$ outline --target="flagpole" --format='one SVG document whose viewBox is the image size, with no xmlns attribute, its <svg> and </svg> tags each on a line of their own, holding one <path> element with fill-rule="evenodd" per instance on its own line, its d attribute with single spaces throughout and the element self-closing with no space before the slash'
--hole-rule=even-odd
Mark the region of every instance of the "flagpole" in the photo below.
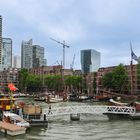
<svg viewBox="0 0 140 140">
<path fill-rule="evenodd" d="M 132 45 L 130 40 L 130 44 L 131 54 L 131 60 L 130 64 L 131 70 L 131 94 L 133 94 L 133 64 L 132 51 Z"/>
</svg>

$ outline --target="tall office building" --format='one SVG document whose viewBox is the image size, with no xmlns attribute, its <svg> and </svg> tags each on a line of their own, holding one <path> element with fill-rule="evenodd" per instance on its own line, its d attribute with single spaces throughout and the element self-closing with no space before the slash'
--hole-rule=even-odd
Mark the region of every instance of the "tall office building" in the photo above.
<svg viewBox="0 0 140 140">
<path fill-rule="evenodd" d="M 87 49 L 89 50 L 81 50 L 81 63 L 82 73 L 84 73 L 97 72 L 97 71 L 100 67 L 100 57 L 101 57 L 99 52 L 95 50 L 91 49 Z"/>
<path fill-rule="evenodd" d="M 30 41 L 22 41 L 21 50 L 21 68 L 28 68 L 26 69 L 31 68 L 32 68 L 33 62 L 32 63 L 33 57 L 33 52 L 32 43 L 32 39 L 28 40 Z"/>
<path fill-rule="evenodd" d="M 21 67 L 24 68 L 29 68 L 27 69 L 35 67 L 46 66 L 46 59 L 44 59 L 44 48 L 39 46 L 40 45 L 33 45 L 32 40 L 31 38 L 30 40 L 26 42 L 24 40 L 22 43 L 21 59 Z"/>
<path fill-rule="evenodd" d="M 39 46 L 40 45 L 35 45 L 31 46 L 33 47 L 33 67 L 47 66 L 46 65 L 46 63 L 44 57 L 44 48 Z"/>
<path fill-rule="evenodd" d="M 15 68 L 21 68 L 21 57 L 16 55 L 14 55 L 12 61 L 13 59 L 12 63 L 12 67 Z"/>
<path fill-rule="evenodd" d="M 12 39 L 10 38 L 2 38 L 2 63 L 4 66 L 4 68 L 11 68 L 12 66 Z"/>
<path fill-rule="evenodd" d="M 2 64 L 2 16 L 0 14 L 0 64 Z"/>
</svg>

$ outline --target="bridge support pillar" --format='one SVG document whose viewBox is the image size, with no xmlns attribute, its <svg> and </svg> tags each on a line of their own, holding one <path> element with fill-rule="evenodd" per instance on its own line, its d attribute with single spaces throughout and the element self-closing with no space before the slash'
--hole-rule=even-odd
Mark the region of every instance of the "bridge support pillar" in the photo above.
<svg viewBox="0 0 140 140">
<path fill-rule="evenodd" d="M 70 114 L 70 120 L 75 121 L 79 121 L 80 119 L 80 114 Z"/>
</svg>

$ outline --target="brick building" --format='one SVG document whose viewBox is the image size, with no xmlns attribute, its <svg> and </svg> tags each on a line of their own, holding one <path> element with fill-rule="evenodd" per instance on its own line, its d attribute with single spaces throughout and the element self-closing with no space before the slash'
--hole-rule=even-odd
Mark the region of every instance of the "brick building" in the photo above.
<svg viewBox="0 0 140 140">
<path fill-rule="evenodd" d="M 9 69 L 4 69 L 4 70 L 0 72 L 0 90 L 1 92 L 5 92 L 5 90 L 8 86 L 9 83 L 11 83 L 15 84 L 16 87 L 18 87 L 19 81 L 19 73 L 20 69 L 14 68 L 7 68 Z"/>
<path fill-rule="evenodd" d="M 139 87 L 137 80 L 137 65 L 131 65 L 133 66 L 129 65 L 126 65 L 125 68 L 128 74 L 128 79 L 130 83 L 133 90 L 134 91 L 128 91 L 133 94 L 138 93 L 139 89 L 138 85 Z M 97 73 L 97 78 L 96 82 L 97 84 L 97 88 L 100 89 L 98 90 L 103 89 L 101 81 L 101 78 L 107 73 L 112 71 L 116 66 L 112 66 L 114 67 L 108 67 L 104 68 L 106 67 L 99 68 L 98 72 Z"/>
</svg>

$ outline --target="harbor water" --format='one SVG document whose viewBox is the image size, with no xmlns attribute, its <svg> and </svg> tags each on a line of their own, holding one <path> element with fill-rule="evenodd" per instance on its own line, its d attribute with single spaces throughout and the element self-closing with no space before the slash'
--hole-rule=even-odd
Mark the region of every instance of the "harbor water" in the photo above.
<svg viewBox="0 0 140 140">
<path fill-rule="evenodd" d="M 122 120 L 109 120 L 106 116 L 102 115 L 98 115 L 84 114 L 80 116 L 80 121 L 70 121 L 70 117 L 69 115 L 54 117 L 49 120 L 49 122 L 48 127 L 32 127 L 28 130 L 26 134 L 13 137 L 9 136 L 5 137 L 4 134 L 0 133 L 0 140 L 139 140 L 140 138 L 140 121 Z M 52 107 L 61 106 L 83 105 L 87 104 L 88 105 L 89 103 L 83 103 L 67 102 L 62 102 L 60 103 L 56 103 L 52 104 Z M 42 102 L 36 102 L 41 105 L 43 109 L 48 108 L 49 104 Z M 31 99 L 24 99 L 22 99 L 27 101 L 25 102 L 31 102 Z M 90 103 L 90 104 L 90 105 L 94 104 L 96 103 Z"/>
</svg>

